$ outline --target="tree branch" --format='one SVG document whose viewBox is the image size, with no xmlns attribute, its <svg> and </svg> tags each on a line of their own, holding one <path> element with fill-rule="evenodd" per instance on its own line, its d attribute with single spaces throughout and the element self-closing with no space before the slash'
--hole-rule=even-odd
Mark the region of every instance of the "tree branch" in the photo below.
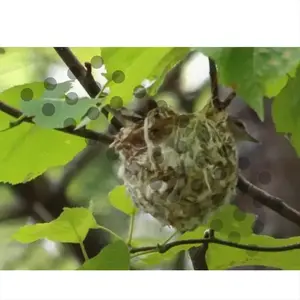
<svg viewBox="0 0 300 300">
<path fill-rule="evenodd" d="M 99 86 L 95 80 L 92 74 L 92 69 L 90 63 L 85 63 L 85 68 L 81 63 L 68 47 L 54 47 L 54 49 L 69 69 L 87 92 L 91 98 L 95 98 L 99 94 L 100 90 Z M 113 117 L 110 122 L 117 130 L 123 127 L 123 125 L 117 118 Z M 100 111 L 108 118 L 108 112 L 104 107 Z"/>
<path fill-rule="evenodd" d="M 109 144 L 113 142 L 114 138 L 110 135 L 102 133 L 99 133 L 85 128 L 81 128 L 77 130 L 75 130 L 75 126 L 69 126 L 65 128 L 55 128 L 54 130 L 81 137 L 88 139 L 94 140 L 105 144 Z M 0 102 L 0 111 L 1 111 L 15 118 L 19 118 L 23 115 L 22 112 L 8 105 L 1 101 Z M 35 124 L 32 117 L 26 117 L 21 121 L 26 123 Z"/>
<path fill-rule="evenodd" d="M 230 105 L 232 101 L 236 96 L 236 92 L 234 91 L 232 91 L 225 99 L 222 103 L 223 107 L 226 108 Z"/>
<path fill-rule="evenodd" d="M 217 71 L 215 63 L 210 57 L 209 60 L 209 66 L 210 82 L 212 98 L 213 106 L 219 110 L 222 110 L 222 104 L 219 98 L 219 89 L 218 84 Z"/>
<path fill-rule="evenodd" d="M 283 246 L 273 247 L 262 246 L 242 244 L 223 240 L 216 238 L 210 238 L 208 239 L 204 238 L 202 239 L 193 239 L 181 240 L 168 243 L 163 245 L 151 246 L 142 247 L 136 248 L 132 248 L 130 251 L 131 254 L 140 253 L 151 251 L 154 251 L 160 253 L 165 253 L 171 249 L 178 246 L 185 245 L 197 245 L 206 243 L 209 244 L 217 244 L 243 250 L 263 252 L 282 252 L 300 249 L 300 243 L 297 243 Z"/>
<path fill-rule="evenodd" d="M 234 91 L 230 93 L 224 101 L 221 101 L 219 97 L 219 92 L 218 77 L 216 65 L 214 61 L 210 57 L 209 60 L 209 66 L 210 82 L 212 98 L 212 101 L 215 108 L 219 110 L 225 110 L 230 104 L 233 99 L 236 95 Z"/>
<path fill-rule="evenodd" d="M 89 95 L 91 98 L 95 98 L 99 93 L 100 92 L 100 88 L 93 76 L 91 70 L 91 66 L 90 64 L 86 64 L 86 68 L 83 66 L 77 58 L 68 47 L 54 47 L 55 50 L 60 57 L 69 69 L 80 83 Z"/>
<path fill-rule="evenodd" d="M 251 196 L 257 201 L 276 212 L 283 217 L 300 226 L 300 212 L 286 204 L 282 199 L 271 195 L 265 191 L 257 187 L 251 183 L 245 178 L 240 174 L 239 177 L 237 186 L 240 191 Z"/>
</svg>

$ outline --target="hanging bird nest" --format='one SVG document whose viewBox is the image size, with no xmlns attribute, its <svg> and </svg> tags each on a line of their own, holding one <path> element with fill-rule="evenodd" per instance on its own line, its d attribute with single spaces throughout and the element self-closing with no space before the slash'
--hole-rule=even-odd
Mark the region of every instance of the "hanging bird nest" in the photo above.
<svg viewBox="0 0 300 300">
<path fill-rule="evenodd" d="M 209 106 L 202 111 L 191 114 L 178 114 L 168 107 L 159 107 L 150 111 L 144 120 L 137 123 L 128 125 L 121 130 L 110 147 L 119 152 L 121 163 L 119 171 L 119 175 L 123 181 L 136 206 L 145 212 L 150 214 L 157 219 L 164 225 L 170 225 L 182 232 L 194 229 L 201 224 L 205 223 L 210 215 L 221 206 L 231 200 L 235 193 L 238 175 L 236 143 L 227 123 L 227 112 L 214 112 Z"/>
</svg>

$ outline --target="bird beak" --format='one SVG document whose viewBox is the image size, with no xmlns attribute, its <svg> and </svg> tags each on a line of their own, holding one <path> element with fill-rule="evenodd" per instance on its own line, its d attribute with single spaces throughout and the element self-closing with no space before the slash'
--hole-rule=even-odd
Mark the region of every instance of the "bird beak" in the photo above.
<svg viewBox="0 0 300 300">
<path fill-rule="evenodd" d="M 248 142 L 258 143 L 259 145 L 260 142 L 252 136 L 247 132 L 246 131 L 244 141 L 250 141 Z"/>
</svg>

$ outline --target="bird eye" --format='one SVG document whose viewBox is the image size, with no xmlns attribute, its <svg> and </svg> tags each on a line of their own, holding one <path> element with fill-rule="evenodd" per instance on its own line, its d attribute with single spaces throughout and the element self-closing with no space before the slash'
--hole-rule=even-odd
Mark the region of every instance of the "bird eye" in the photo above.
<svg viewBox="0 0 300 300">
<path fill-rule="evenodd" d="M 243 122 L 239 121 L 235 121 L 235 123 L 237 126 L 238 127 L 241 129 L 245 129 L 245 126 Z"/>
</svg>

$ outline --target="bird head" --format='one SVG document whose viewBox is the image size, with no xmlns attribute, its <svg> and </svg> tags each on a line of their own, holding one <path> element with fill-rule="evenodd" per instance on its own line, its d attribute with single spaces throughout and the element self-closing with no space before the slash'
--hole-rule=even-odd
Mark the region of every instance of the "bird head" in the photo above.
<svg viewBox="0 0 300 300">
<path fill-rule="evenodd" d="M 248 141 L 256 143 L 259 143 L 259 141 L 252 136 L 248 131 L 244 123 L 240 120 L 232 116 L 229 116 L 227 120 L 228 124 L 228 126 L 234 137 L 237 142 Z"/>
</svg>

